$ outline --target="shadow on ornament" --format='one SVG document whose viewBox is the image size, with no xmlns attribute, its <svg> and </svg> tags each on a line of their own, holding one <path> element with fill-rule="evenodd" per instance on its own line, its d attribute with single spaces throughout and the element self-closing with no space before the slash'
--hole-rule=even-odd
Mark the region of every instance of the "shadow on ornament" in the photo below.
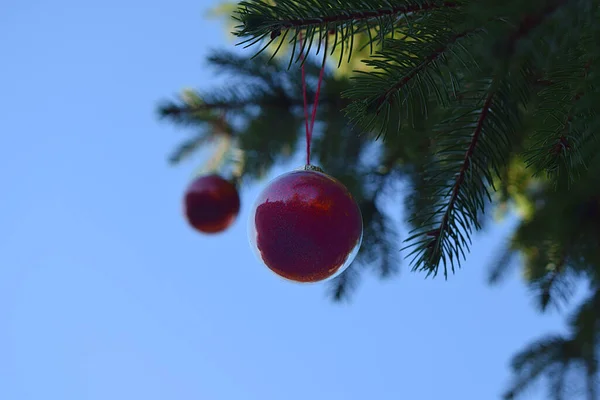
<svg viewBox="0 0 600 400">
<path fill-rule="evenodd" d="M 284 174 L 271 181 L 258 197 L 250 214 L 248 229 L 249 240 L 258 259 L 279 276 L 292 281 L 304 283 L 313 283 L 331 279 L 340 274 L 350 265 L 356 256 L 362 242 L 363 224 L 360 208 L 346 187 L 338 180 L 324 173 L 320 168 L 308 165 L 301 169 Z"/>
<path fill-rule="evenodd" d="M 192 181 L 188 187 L 184 199 L 184 214 L 189 225 L 199 232 L 207 234 L 213 234 L 222 232 L 228 228 L 235 220 L 240 210 L 240 200 L 237 188 L 234 184 L 215 174 L 198 177 Z"/>
</svg>

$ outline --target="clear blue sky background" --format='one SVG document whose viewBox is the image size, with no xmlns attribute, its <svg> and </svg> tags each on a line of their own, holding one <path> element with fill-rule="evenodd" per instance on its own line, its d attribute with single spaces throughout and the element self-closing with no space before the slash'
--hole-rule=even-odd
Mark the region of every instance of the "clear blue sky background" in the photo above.
<svg viewBox="0 0 600 400">
<path fill-rule="evenodd" d="M 480 400 L 497 398 L 509 377 L 508 360 L 526 341 L 561 327 L 559 316 L 537 316 L 517 273 L 502 287 L 490 288 L 484 282 L 490 253 L 499 248 L 511 224 L 501 224 L 476 240 L 475 247 L 463 269 L 448 281 L 430 280 L 404 270 L 399 278 L 386 282 L 366 279 L 350 305 L 331 304 L 324 296 L 324 286 L 297 286 L 273 276 L 253 258 L 245 236 L 248 206 L 260 188 L 250 188 L 243 193 L 244 208 L 236 225 L 220 237 L 201 237 L 187 227 L 181 216 L 181 194 L 196 164 L 173 169 L 164 160 L 174 145 L 188 133 L 158 122 L 155 113 L 156 102 L 188 86 L 210 88 L 213 73 L 205 68 L 204 57 L 211 47 L 231 46 L 219 21 L 207 21 L 203 14 L 214 2 L 183 0 L 79 1 L 3 0 L 0 12 L 0 390 L 1 400 L 172 400 L 443 399 Z"/>
</svg>

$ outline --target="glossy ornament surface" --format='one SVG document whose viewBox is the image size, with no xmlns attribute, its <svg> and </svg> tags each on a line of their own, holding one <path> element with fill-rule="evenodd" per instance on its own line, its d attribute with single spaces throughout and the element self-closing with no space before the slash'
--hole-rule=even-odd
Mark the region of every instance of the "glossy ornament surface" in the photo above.
<svg viewBox="0 0 600 400">
<path fill-rule="evenodd" d="M 343 184 L 315 167 L 309 166 L 304 169 L 287 173 L 270 182 L 259 196 L 250 215 L 249 228 L 249 238 L 257 256 L 267 267 L 280 276 L 293 281 L 306 283 L 322 281 L 336 276 L 348 267 L 355 257 L 361 245 L 363 228 L 362 217 L 360 209 L 351 194 Z"/>
<path fill-rule="evenodd" d="M 184 201 L 184 212 L 189 225 L 198 231 L 203 233 L 212 234 L 221 232 L 228 228 L 235 220 L 240 210 L 240 200 L 238 192 L 235 185 L 216 174 L 197 177 L 189 186 L 185 194 Z"/>
</svg>

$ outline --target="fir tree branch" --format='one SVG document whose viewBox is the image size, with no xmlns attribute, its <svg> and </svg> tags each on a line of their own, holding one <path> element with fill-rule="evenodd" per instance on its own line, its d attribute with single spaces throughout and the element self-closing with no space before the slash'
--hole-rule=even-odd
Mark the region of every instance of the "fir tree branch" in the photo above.
<svg viewBox="0 0 600 400">
<path fill-rule="evenodd" d="M 578 108 L 578 103 L 585 94 L 585 81 L 592 63 L 588 61 L 583 65 L 579 65 L 583 55 L 576 49 L 563 57 L 563 61 L 548 74 L 547 86 L 539 92 L 538 96 L 542 99 L 535 116 L 539 120 L 536 131 L 532 135 L 533 143 L 525 153 L 527 168 L 534 168 L 534 177 L 543 172 L 557 185 L 561 173 L 565 173 L 571 183 L 575 180 L 577 167 L 585 167 L 586 162 L 581 152 L 590 136 L 586 126 L 576 123 L 584 121 Z"/>
<path fill-rule="evenodd" d="M 508 56 L 512 55 L 519 40 L 527 36 L 531 31 L 539 26 L 548 17 L 560 8 L 569 2 L 569 0 L 553 0 L 555 1 L 550 1 L 538 12 L 526 15 L 521 21 L 518 26 L 506 40 L 506 48 Z"/>
<path fill-rule="evenodd" d="M 495 171 L 498 176 L 500 167 L 507 162 L 511 147 L 510 138 L 520 123 L 520 113 L 519 108 L 527 104 L 534 74 L 526 62 L 522 65 L 526 68 L 518 71 L 513 67 L 507 68 L 508 63 L 514 52 L 518 41 L 539 25 L 561 5 L 565 4 L 567 0 L 559 0 L 532 15 L 525 16 L 506 42 L 505 63 L 498 68 L 496 73 L 501 75 L 494 78 L 488 88 L 481 106 L 476 103 L 475 112 L 468 110 L 465 116 L 477 115 L 477 121 L 463 120 L 455 134 L 469 126 L 474 127 L 462 160 L 457 160 L 461 142 L 451 138 L 453 133 L 447 133 L 447 144 L 439 153 L 440 159 L 433 165 L 429 184 L 439 188 L 437 193 L 442 194 L 442 201 L 435 209 L 421 211 L 428 214 L 427 223 L 417 228 L 407 241 L 412 243 L 405 248 L 414 248 L 408 257 L 414 256 L 411 262 L 413 269 L 425 270 L 428 274 L 437 275 L 439 266 L 443 266 L 446 279 L 449 265 L 453 273 L 456 265 L 460 265 L 460 257 L 465 258 L 465 251 L 469 250 L 473 228 L 479 231 L 478 213 L 484 210 L 485 196 L 491 201 L 488 188 L 494 186 L 490 171 Z M 450 186 L 447 171 L 458 167 L 453 182 Z M 444 162 L 444 157 L 450 160 L 450 165 Z"/>
<path fill-rule="evenodd" d="M 567 257 L 572 249 L 572 240 L 563 247 L 559 249 L 557 258 L 551 270 L 546 272 L 543 276 L 530 283 L 531 286 L 537 297 L 537 305 L 541 312 L 546 311 L 550 304 L 559 305 L 559 299 L 564 302 L 573 294 L 573 283 L 569 274 Z"/>
<path fill-rule="evenodd" d="M 597 341 L 596 338 L 600 329 L 600 316 L 597 311 L 600 307 L 600 289 L 596 286 L 594 292 L 586 298 L 569 318 L 569 325 L 574 335 L 576 341 L 585 347 L 588 354 L 582 354 L 586 356 L 593 356 L 593 348 L 585 345 Z"/>
<path fill-rule="evenodd" d="M 463 51 L 462 59 L 471 57 L 464 47 L 454 48 L 457 42 L 475 32 L 475 29 L 456 33 L 448 30 L 444 25 L 421 30 L 418 34 L 406 34 L 407 39 L 390 40 L 387 47 L 365 62 L 373 70 L 353 77 L 353 87 L 341 95 L 356 101 L 344 110 L 353 123 L 368 131 L 376 131 L 380 134 L 386 130 L 392 113 L 396 113 L 400 107 L 417 104 L 430 97 L 429 93 L 433 93 L 438 104 L 444 106 L 449 104 L 449 96 L 455 94 L 458 87 L 458 80 L 448 62 L 448 55 Z"/>
<path fill-rule="evenodd" d="M 484 123 L 488 116 L 496 91 L 492 89 L 487 95 L 481 109 L 468 147 L 452 188 L 450 195 L 444 206 L 444 211 L 438 227 L 425 233 L 430 240 L 425 249 L 426 256 L 424 268 L 430 273 L 437 274 L 437 268 L 441 259 L 444 263 L 444 275 L 447 279 L 446 260 L 443 253 L 449 254 L 452 271 L 454 271 L 453 255 L 459 256 L 458 247 L 462 244 L 466 245 L 465 237 L 468 238 L 471 229 L 467 220 L 460 221 L 460 217 L 455 212 L 465 212 L 466 216 L 477 224 L 476 217 L 478 211 L 477 206 L 482 203 L 478 201 L 472 203 L 467 200 L 468 194 L 463 193 L 463 185 L 467 173 L 475 165 L 472 158 L 483 131 Z M 458 232 L 458 228 L 452 220 L 458 219 L 464 230 L 464 236 Z M 458 206 L 459 196 L 463 198 Z M 457 242 L 452 245 L 450 241 Z"/>
<path fill-rule="evenodd" d="M 390 96 L 392 93 L 401 89 L 418 74 L 442 56 L 447 49 L 458 40 L 472 32 L 474 30 L 467 31 L 452 35 L 444 45 L 437 48 L 430 54 L 426 58 L 399 81 L 395 83 L 380 96 L 376 99 L 378 111 L 384 102 L 389 101 Z"/>
<path fill-rule="evenodd" d="M 328 14 L 316 17 L 312 16 L 316 10 L 310 6 L 310 1 L 305 0 L 296 6 L 307 7 L 303 9 L 299 7 L 292 10 L 296 13 L 306 11 L 306 17 L 294 17 L 277 19 L 275 24 L 271 25 L 272 32 L 277 36 L 281 35 L 281 31 L 292 28 L 305 27 L 313 25 L 320 26 L 324 24 L 339 23 L 358 22 L 403 14 L 415 13 L 434 10 L 444 8 L 454 8 L 458 6 L 458 3 L 453 1 L 415 3 L 390 6 L 390 2 L 382 2 L 379 4 L 375 4 L 370 8 L 366 8 L 348 11 L 348 7 L 352 6 L 351 2 L 339 3 L 337 8 L 326 10 Z M 274 8 L 283 6 L 279 1 L 278 4 L 270 7 Z M 247 6 L 249 2 L 241 2 L 240 6 Z M 261 16 L 272 13 L 266 12 L 263 14 L 261 11 Z M 323 8 L 319 7 L 319 11 L 325 11 Z M 266 24 L 268 20 L 264 20 L 263 24 Z M 319 5 L 325 2 L 319 1 Z M 368 5 L 364 1 L 363 6 Z"/>
<path fill-rule="evenodd" d="M 210 110 L 222 110 L 226 111 L 233 110 L 242 109 L 250 107 L 261 107 L 270 108 L 289 109 L 289 107 L 303 107 L 303 100 L 300 98 L 284 98 L 268 97 L 270 98 L 247 99 L 237 100 L 239 101 L 205 103 L 192 106 L 184 104 L 169 103 L 160 108 L 161 115 L 165 117 L 176 116 L 183 114 L 193 114 Z M 349 100 L 320 97 L 318 103 L 324 105 L 331 104 L 337 107 L 343 107 L 350 104 Z M 310 98 L 315 97 L 308 91 L 306 95 Z"/>
<path fill-rule="evenodd" d="M 352 78 L 353 82 L 352 88 L 342 93 L 343 97 L 357 100 L 344 110 L 352 122 L 367 131 L 374 131 L 381 134 L 388 130 L 389 121 L 394 114 L 400 112 L 401 117 L 405 114 L 401 107 L 406 107 L 406 112 L 422 107 L 421 113 L 427 113 L 426 100 L 433 96 L 438 105 L 445 106 L 449 104 L 451 97 L 456 97 L 456 92 L 459 88 L 459 80 L 455 73 L 455 67 L 450 60 L 450 56 L 460 60 L 472 58 L 469 52 L 460 42 L 476 32 L 476 29 L 459 32 L 454 32 L 447 27 L 448 21 L 444 18 L 444 22 L 431 18 L 430 24 L 415 33 L 406 33 L 406 39 L 389 40 L 387 46 L 364 63 L 373 69 L 368 72 L 360 73 Z M 466 63 L 462 63 L 463 71 L 469 69 Z M 402 121 L 400 117 L 398 127 L 399 128 Z"/>
<path fill-rule="evenodd" d="M 483 129 L 483 125 L 490 111 L 491 105 L 494 98 L 495 92 L 493 91 L 488 94 L 483 105 L 475 128 L 473 134 L 471 142 L 465 154 L 463 164 L 461 167 L 452 190 L 452 193 L 448 202 L 448 206 L 440 224 L 438 231 L 442 231 L 444 229 L 448 222 L 450 215 L 454 208 L 462 185 L 465 179 L 466 174 L 471 163 L 471 159 L 481 136 Z"/>
<path fill-rule="evenodd" d="M 438 199 L 431 206 L 423 209 L 410 221 L 421 221 L 412 232 L 405 249 L 413 248 L 407 257 L 413 257 L 410 263 L 414 269 L 426 270 L 428 274 L 437 275 L 439 266 L 443 265 L 445 278 L 449 268 L 454 272 L 456 265 L 460 266 L 460 258 L 465 259 L 470 246 L 473 230 L 480 230 L 479 215 L 484 209 L 486 201 L 491 201 L 490 188 L 494 188 L 492 173 L 500 177 L 500 169 L 510 157 L 515 133 L 521 125 L 520 107 L 528 101 L 532 72 L 526 63 L 520 70 L 511 72 L 489 83 L 482 83 L 483 87 L 474 91 L 469 97 L 464 96 L 461 105 L 452 110 L 459 116 L 441 123 L 442 133 L 437 141 L 439 148 L 436 159 L 426 168 L 427 183 L 434 191 L 433 197 Z"/>
<path fill-rule="evenodd" d="M 269 63 L 267 57 L 251 60 L 239 55 L 228 52 L 213 52 L 207 61 L 221 73 L 228 73 L 229 77 L 235 77 L 238 84 L 231 84 L 201 93 L 188 90 L 183 93 L 178 100 L 165 102 L 158 108 L 159 116 L 163 118 L 168 118 L 177 123 L 198 123 L 212 120 L 216 114 L 213 111 L 244 112 L 250 109 L 265 108 L 274 108 L 287 111 L 291 108 L 303 107 L 302 90 L 298 71 L 291 73 L 278 62 Z M 307 96 L 314 99 L 315 89 L 312 81 L 320 72 L 322 66 L 310 61 L 305 63 L 306 74 L 309 81 Z M 331 105 L 339 110 L 350 102 L 336 97 L 324 95 L 320 100 L 326 105 Z M 325 85 L 335 79 L 327 74 L 325 78 Z"/>
<path fill-rule="evenodd" d="M 248 37 L 242 43 L 248 47 L 268 38 L 267 44 L 258 52 L 259 54 L 278 38 L 280 39 L 275 55 L 291 30 L 296 31 L 288 42 L 293 44 L 291 63 L 298 44 L 298 34 L 303 28 L 306 32 L 304 44 L 300 50 L 296 60 L 300 60 L 302 55 L 308 53 L 316 36 L 319 42 L 324 35 L 336 34 L 331 50 L 333 54 L 338 45 L 351 41 L 354 34 L 365 31 L 369 33 L 370 43 L 376 39 L 383 42 L 386 35 L 396 30 L 396 22 L 400 16 L 408 17 L 419 13 L 440 11 L 458 8 L 464 0 L 446 1 L 424 0 L 401 0 L 391 3 L 385 0 L 377 0 L 366 2 L 362 0 L 305 0 L 301 1 L 291 0 L 278 0 L 275 6 L 263 0 L 249 0 L 240 2 L 235 19 L 241 22 L 234 34 L 241 38 Z M 374 27 L 378 27 L 378 34 L 375 39 L 370 32 Z M 352 50 L 350 44 L 347 55 L 349 60 Z M 340 54 L 340 63 L 344 55 Z"/>
<path fill-rule="evenodd" d="M 509 400 L 516 399 L 527 388 L 545 373 L 552 370 L 562 371 L 564 375 L 572 363 L 579 360 L 579 356 L 577 351 L 573 351 L 576 347 L 573 341 L 559 336 L 550 336 L 534 343 L 513 357 L 512 364 L 512 368 L 516 375 L 510 390 L 504 394 L 504 399 Z"/>
</svg>

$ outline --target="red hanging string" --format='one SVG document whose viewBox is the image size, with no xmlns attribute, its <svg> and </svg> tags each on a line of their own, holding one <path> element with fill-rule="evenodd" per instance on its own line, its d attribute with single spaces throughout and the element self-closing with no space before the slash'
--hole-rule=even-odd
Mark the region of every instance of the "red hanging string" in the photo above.
<svg viewBox="0 0 600 400">
<path fill-rule="evenodd" d="M 308 110 L 307 95 L 305 74 L 304 61 L 304 56 L 301 52 L 301 59 L 302 67 L 301 65 L 302 83 L 302 87 L 304 107 L 305 126 L 306 144 L 306 164 L 310 166 L 310 147 L 312 135 L 311 130 L 309 125 Z M 299 34 L 300 46 L 300 51 L 303 52 L 303 40 L 302 33 Z"/>
<path fill-rule="evenodd" d="M 304 61 L 304 54 L 301 52 L 301 60 L 302 64 L 301 68 L 302 78 L 302 84 L 304 107 L 305 124 L 306 134 L 306 164 L 310 165 L 311 148 L 312 134 L 316 118 L 316 114 L 320 92 L 324 75 L 327 52 L 327 36 L 325 36 L 325 44 L 322 65 L 320 71 L 316 92 L 311 115 L 310 125 L 309 126 L 308 110 L 308 106 L 306 85 Z M 303 41 L 302 33 L 299 34 L 300 47 L 300 51 L 302 51 Z"/>
</svg>

